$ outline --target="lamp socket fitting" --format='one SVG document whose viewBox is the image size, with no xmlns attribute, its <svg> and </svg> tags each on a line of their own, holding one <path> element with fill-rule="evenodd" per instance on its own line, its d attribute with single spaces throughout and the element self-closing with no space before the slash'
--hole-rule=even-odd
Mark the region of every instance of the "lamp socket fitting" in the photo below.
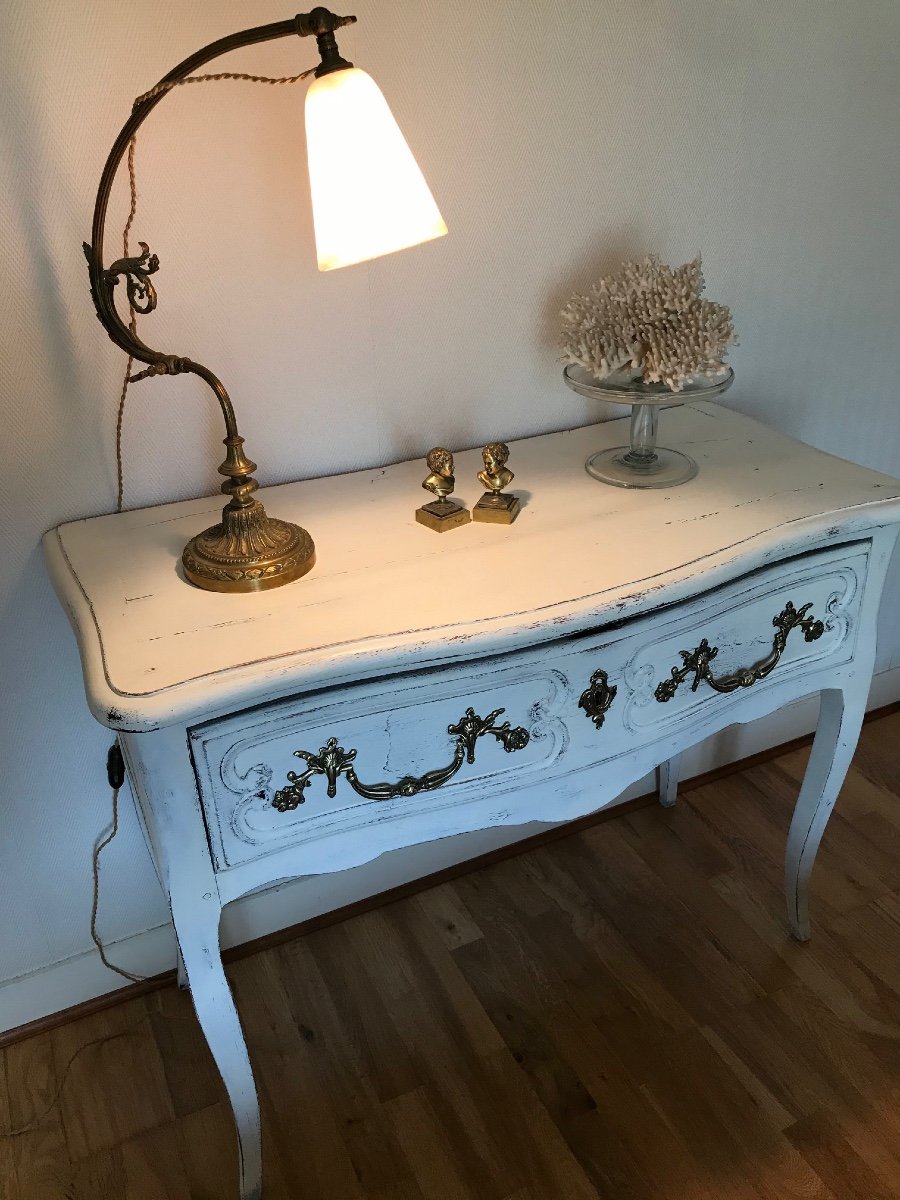
<svg viewBox="0 0 900 1200">
<path fill-rule="evenodd" d="M 333 34 L 338 28 L 357 22 L 357 17 L 352 15 L 346 16 L 340 16 L 323 7 L 317 7 L 309 12 L 298 14 L 295 19 L 299 36 L 319 36 L 327 34 Z"/>
</svg>

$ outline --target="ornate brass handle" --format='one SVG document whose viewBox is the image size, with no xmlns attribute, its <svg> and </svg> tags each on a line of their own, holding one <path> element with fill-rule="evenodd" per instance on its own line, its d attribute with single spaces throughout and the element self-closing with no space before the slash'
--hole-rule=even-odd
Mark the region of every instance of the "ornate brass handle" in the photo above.
<svg viewBox="0 0 900 1200">
<path fill-rule="evenodd" d="M 656 701 L 667 702 L 675 695 L 680 685 L 693 673 L 691 690 L 696 692 L 701 681 L 705 681 L 718 693 L 727 693 L 750 686 L 769 675 L 779 661 L 785 649 L 789 634 L 796 628 L 802 628 L 806 642 L 813 642 L 822 636 L 825 627 L 822 621 L 806 615 L 812 606 L 811 602 L 804 605 L 797 611 L 790 600 L 781 613 L 772 618 L 776 631 L 770 653 L 757 664 L 717 678 L 710 671 L 710 662 L 718 655 L 718 648 L 710 646 L 706 638 L 692 651 L 679 651 L 684 666 L 671 668 L 671 678 L 661 681 L 655 691 Z"/>
<path fill-rule="evenodd" d="M 475 744 L 482 735 L 491 734 L 509 753 L 523 748 L 529 743 L 529 732 L 521 727 L 510 728 L 509 720 L 496 727 L 493 721 L 506 710 L 500 708 L 481 719 L 470 706 L 457 724 L 448 726 L 448 733 L 456 737 L 453 759 L 447 766 L 430 771 L 419 777 L 406 776 L 396 783 L 365 784 L 358 777 L 352 764 L 358 752 L 354 749 L 346 751 L 332 737 L 316 754 L 303 750 L 294 751 L 294 755 L 307 763 L 307 769 L 300 773 L 292 771 L 287 774 L 289 785 L 275 792 L 271 805 L 283 813 L 295 809 L 305 801 L 305 790 L 315 775 L 326 775 L 329 798 L 336 796 L 337 780 L 342 774 L 357 793 L 370 800 L 387 800 L 401 796 L 408 797 L 440 787 L 456 774 L 464 762 L 475 763 Z"/>
</svg>

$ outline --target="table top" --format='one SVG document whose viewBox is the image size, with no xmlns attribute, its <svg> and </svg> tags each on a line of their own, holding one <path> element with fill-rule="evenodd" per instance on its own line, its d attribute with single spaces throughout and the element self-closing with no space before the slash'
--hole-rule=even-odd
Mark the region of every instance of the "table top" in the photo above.
<svg viewBox="0 0 900 1200">
<path fill-rule="evenodd" d="M 181 575 L 180 552 L 188 538 L 218 520 L 223 498 L 216 496 L 68 523 L 44 536 L 51 578 L 78 636 L 90 709 L 104 725 L 142 731 L 177 722 L 187 723 L 299 691 L 406 669 L 419 669 L 530 645 L 658 608 L 784 556 L 900 521 L 900 482 L 808 447 L 742 415 L 709 402 L 668 410 L 661 420 L 661 444 L 684 449 L 699 462 L 695 480 L 669 490 L 625 490 L 601 484 L 585 474 L 584 459 L 599 449 L 627 442 L 627 419 L 511 442 L 510 464 L 523 511 L 513 526 L 472 523 L 439 535 L 414 521 L 414 510 L 429 499 L 420 484 L 427 472 L 423 460 L 259 490 L 269 514 L 302 523 L 316 541 L 317 563 L 310 575 L 279 589 L 240 596 L 194 589 Z M 471 506 L 479 497 L 480 451 L 456 454 L 457 497 Z"/>
</svg>

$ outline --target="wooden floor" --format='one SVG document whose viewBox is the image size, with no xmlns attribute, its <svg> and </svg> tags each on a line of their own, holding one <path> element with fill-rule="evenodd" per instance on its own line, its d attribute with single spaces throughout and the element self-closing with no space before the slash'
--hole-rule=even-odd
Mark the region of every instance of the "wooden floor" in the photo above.
<svg viewBox="0 0 900 1200">
<path fill-rule="evenodd" d="M 230 969 L 261 1091 L 267 1200 L 883 1200 L 900 1198 L 900 713 L 869 723 L 813 876 L 813 943 L 803 948 L 785 933 L 781 875 L 786 827 L 807 751 L 799 751 L 688 793 L 674 810 L 643 809 L 237 963 Z M 0 1129 L 37 1122 L 29 1132 L 0 1138 L 0 1200 L 235 1200 L 235 1154 L 228 1109 L 186 997 L 170 987 L 9 1047 L 0 1058 Z"/>
</svg>

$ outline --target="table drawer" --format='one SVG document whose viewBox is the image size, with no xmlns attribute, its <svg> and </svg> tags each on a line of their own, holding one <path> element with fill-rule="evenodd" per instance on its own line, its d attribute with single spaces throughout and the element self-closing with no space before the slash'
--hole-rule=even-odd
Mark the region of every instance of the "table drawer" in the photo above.
<svg viewBox="0 0 900 1200">
<path fill-rule="evenodd" d="M 621 674 L 626 696 L 621 715 L 625 728 L 643 737 L 658 735 L 674 726 L 693 722 L 702 738 L 702 724 L 741 702 L 748 693 L 761 698 L 766 691 L 819 669 L 825 663 L 835 669 L 852 658 L 856 637 L 856 622 L 866 571 L 867 549 L 845 547 L 804 556 L 756 572 L 685 605 L 660 614 L 647 634 L 638 638 Z"/>
<path fill-rule="evenodd" d="M 696 598 L 619 625 L 491 658 L 329 689 L 236 714 L 190 729 L 192 751 L 216 869 L 224 871 L 293 847 L 299 874 L 341 869 L 388 849 L 501 823 L 514 823 L 526 792 L 541 788 L 541 818 L 550 821 L 569 815 L 579 789 L 588 790 L 586 769 L 619 757 L 642 762 L 652 744 L 683 736 L 683 748 L 726 724 L 756 715 L 781 684 L 789 683 L 793 696 L 802 694 L 801 676 L 840 666 L 852 658 L 867 559 L 867 543 L 809 554 L 756 571 Z M 604 775 L 631 782 L 623 766 Z"/>
<path fill-rule="evenodd" d="M 567 680 L 533 655 L 468 665 L 462 670 L 441 670 L 333 689 L 191 729 L 192 749 L 217 869 L 225 869 L 293 844 L 309 847 L 339 834 L 363 836 L 370 825 L 395 820 L 433 822 L 438 812 L 488 795 L 495 798 L 549 772 L 566 747 L 566 730 L 557 713 L 568 698 Z M 418 839 L 412 829 L 410 840 L 428 840 L 426 829 Z"/>
</svg>

